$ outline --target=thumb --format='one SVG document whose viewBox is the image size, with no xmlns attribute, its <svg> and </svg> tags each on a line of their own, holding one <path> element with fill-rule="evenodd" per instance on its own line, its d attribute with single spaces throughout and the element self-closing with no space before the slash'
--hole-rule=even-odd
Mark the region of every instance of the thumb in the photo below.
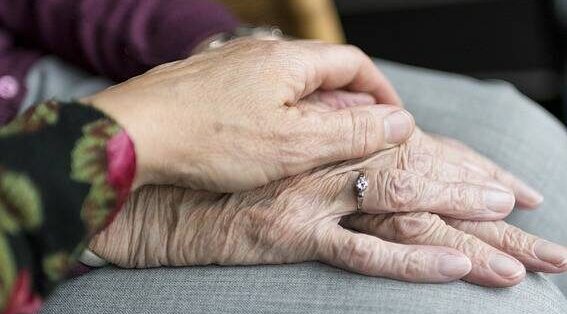
<svg viewBox="0 0 567 314">
<path fill-rule="evenodd" d="M 345 160 L 363 157 L 384 149 L 390 148 L 406 141 L 414 131 L 415 123 L 413 116 L 408 112 L 396 106 L 384 105 L 363 105 L 361 106 L 355 106 L 324 113 L 320 113 L 321 117 L 321 127 L 326 130 L 327 138 L 325 142 L 328 146 L 329 157 L 335 160 Z"/>
<path fill-rule="evenodd" d="M 303 115 L 298 121 L 294 115 L 285 125 L 295 125 L 291 128 L 286 128 L 287 137 L 291 139 L 289 145 L 278 148 L 285 154 L 293 158 L 282 158 L 282 163 L 286 170 L 286 175 L 295 175 L 320 166 L 334 162 L 364 157 L 381 150 L 387 149 L 405 142 L 413 133 L 415 126 L 415 122 L 411 114 L 398 106 L 371 104 L 373 105 L 357 105 L 337 110 L 323 112 L 306 108 L 300 109 Z"/>
</svg>

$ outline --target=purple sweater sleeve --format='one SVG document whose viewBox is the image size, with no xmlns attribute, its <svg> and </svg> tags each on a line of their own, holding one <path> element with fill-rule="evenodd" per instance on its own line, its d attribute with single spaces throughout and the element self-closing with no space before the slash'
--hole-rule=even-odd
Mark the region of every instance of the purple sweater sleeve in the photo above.
<svg viewBox="0 0 567 314">
<path fill-rule="evenodd" d="M 198 43 L 212 34 L 233 30 L 239 23 L 223 6 L 213 1 L 205 0 L 24 0 L 0 0 L 0 26 L 23 40 L 22 44 L 35 47 L 49 53 L 55 54 L 66 60 L 89 70 L 117 81 L 121 81 L 142 73 L 151 68 L 162 63 L 187 57 L 189 53 Z"/>
</svg>

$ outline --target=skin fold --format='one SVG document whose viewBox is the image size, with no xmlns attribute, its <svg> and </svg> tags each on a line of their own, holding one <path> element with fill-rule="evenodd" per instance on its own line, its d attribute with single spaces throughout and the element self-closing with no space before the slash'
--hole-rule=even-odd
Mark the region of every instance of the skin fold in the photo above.
<svg viewBox="0 0 567 314">
<path fill-rule="evenodd" d="M 536 204 L 542 200 L 514 177 L 463 145 L 452 140 L 426 134 L 417 129 L 406 143 L 363 158 L 316 168 L 298 175 L 275 181 L 252 191 L 223 194 L 198 191 L 170 186 L 145 186 L 133 193 L 114 222 L 91 241 L 89 248 L 99 256 L 120 267 L 137 268 L 166 266 L 275 264 L 320 261 L 362 274 L 419 282 L 446 282 L 462 278 L 476 284 L 499 287 L 510 286 L 521 282 L 526 270 L 560 272 L 567 270 L 567 252 L 565 248 L 539 239 L 501 221 L 513 208 L 516 196 L 519 204 Z M 364 200 L 362 212 L 357 212 L 353 186 L 360 168 L 366 171 L 370 185 Z"/>
</svg>

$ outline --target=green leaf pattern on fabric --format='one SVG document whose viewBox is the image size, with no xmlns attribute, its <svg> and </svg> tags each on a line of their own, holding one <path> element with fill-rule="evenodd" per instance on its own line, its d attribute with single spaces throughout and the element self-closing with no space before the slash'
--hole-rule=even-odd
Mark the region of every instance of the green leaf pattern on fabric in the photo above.
<svg viewBox="0 0 567 314">
<path fill-rule="evenodd" d="M 56 283 L 67 276 L 69 271 L 85 248 L 89 238 L 108 223 L 111 215 L 116 208 L 117 194 L 107 182 L 106 143 L 122 129 L 94 108 L 75 103 L 66 105 L 48 102 L 36 106 L 7 125 L 0 128 L 0 144 L 4 144 L 0 156 L 0 313 L 10 304 L 18 309 L 27 309 L 40 301 L 33 295 L 49 293 Z M 32 152 L 53 153 L 53 158 L 63 158 L 66 162 L 70 153 L 71 164 L 57 165 L 57 178 L 41 178 L 42 172 L 32 172 L 52 166 L 48 161 L 36 160 L 34 165 L 26 164 L 25 154 Z M 67 228 L 65 233 L 54 235 L 49 247 L 38 247 L 33 243 L 41 243 L 42 237 L 50 236 L 48 228 Z M 67 221 L 57 221 L 58 216 L 53 216 L 54 225 L 44 226 L 45 218 L 68 212 L 73 213 Z M 70 188 L 77 192 L 63 200 L 59 192 L 65 193 Z M 44 193 L 48 192 L 57 194 L 50 198 L 60 202 L 47 202 Z M 14 285 L 19 284 L 20 277 L 26 281 L 19 291 L 14 291 Z M 51 148 L 51 139 L 59 145 L 57 151 Z M 70 219 L 77 217 L 75 210 L 81 208 L 81 219 Z M 50 189 L 47 184 L 57 184 L 56 189 Z M 15 305 L 11 303 L 10 297 L 19 302 Z M 83 188 L 85 184 L 90 186 L 88 192 Z M 33 181 L 36 176 L 43 180 Z M 80 119 L 75 121 L 73 114 Z"/>
<path fill-rule="evenodd" d="M 20 228 L 24 228 L 27 232 L 39 227 L 42 221 L 42 207 L 40 195 L 38 190 L 31 180 L 27 176 L 8 171 L 4 172 L 0 171 L 0 226 L 6 233 L 13 234 L 18 232 Z"/>
<path fill-rule="evenodd" d="M 43 268 L 44 272 L 47 276 L 48 280 L 52 282 L 56 282 L 64 279 L 68 271 L 74 263 L 74 259 L 72 259 L 69 253 L 65 252 L 58 252 L 48 256 L 44 258 L 43 263 Z"/>
<path fill-rule="evenodd" d="M 58 120 L 58 114 L 59 106 L 54 102 L 45 102 L 34 107 L 15 119 L 7 125 L 0 128 L 0 138 L 14 135 L 20 133 L 30 133 L 38 130 L 44 127 L 44 126 L 56 124 Z"/>
<path fill-rule="evenodd" d="M 11 252 L 11 249 L 7 242 L 6 235 L 0 226 L 0 297 L 0 310 L 6 306 L 8 300 L 6 299 L 9 297 L 17 275 L 17 271 L 15 261 L 13 256 Z"/>
<path fill-rule="evenodd" d="M 91 184 L 91 188 L 82 208 L 82 218 L 86 225 L 89 236 L 101 228 L 105 223 L 109 215 L 114 209 L 113 207 L 116 201 L 116 193 L 113 189 L 107 182 L 106 144 L 109 139 L 120 131 L 120 128 L 114 123 L 108 120 L 98 120 L 83 127 L 83 137 L 78 141 L 76 146 L 72 153 L 72 171 L 71 175 L 73 179 L 79 182 Z"/>
</svg>

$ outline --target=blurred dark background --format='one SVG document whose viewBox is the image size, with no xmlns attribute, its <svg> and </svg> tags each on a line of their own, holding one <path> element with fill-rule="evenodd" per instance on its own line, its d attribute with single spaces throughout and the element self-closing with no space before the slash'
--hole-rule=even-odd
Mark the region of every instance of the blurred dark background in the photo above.
<svg viewBox="0 0 567 314">
<path fill-rule="evenodd" d="M 345 41 L 359 46 L 370 55 L 403 63 L 469 75 L 482 79 L 499 79 L 511 82 L 522 92 L 541 104 L 563 121 L 567 122 L 567 77 L 566 73 L 567 13 L 567 0 L 220 0 L 236 13 L 242 20 L 254 25 L 279 25 L 286 34 L 301 38 L 310 38 L 340 43 Z"/>
<path fill-rule="evenodd" d="M 567 122 L 566 79 L 565 73 L 566 57 L 565 53 L 567 13 L 567 0 L 335 0 L 336 5 L 347 41 L 360 47 L 371 55 L 408 64 L 461 73 L 484 79 L 502 79 L 512 83 L 525 94 L 537 101 L 562 120 Z"/>
</svg>

